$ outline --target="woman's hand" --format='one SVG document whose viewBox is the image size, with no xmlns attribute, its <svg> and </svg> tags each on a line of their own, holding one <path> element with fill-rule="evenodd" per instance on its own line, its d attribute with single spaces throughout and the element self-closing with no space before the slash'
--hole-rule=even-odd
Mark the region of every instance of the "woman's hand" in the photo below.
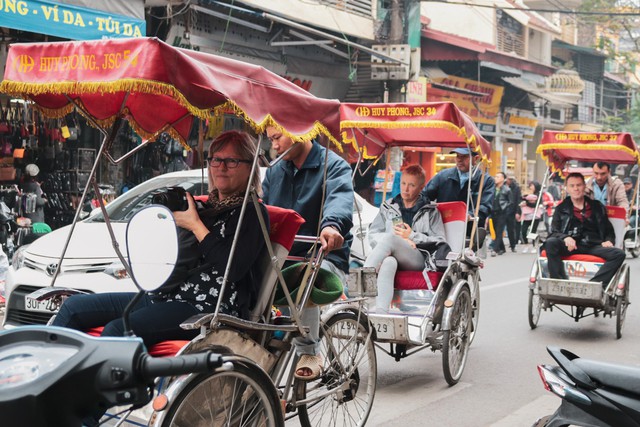
<svg viewBox="0 0 640 427">
<path fill-rule="evenodd" d="M 185 211 L 177 211 L 173 212 L 176 225 L 185 229 L 192 231 L 198 240 L 201 241 L 210 232 L 201 221 L 196 208 L 195 203 L 191 194 L 187 192 L 188 209 Z"/>
<path fill-rule="evenodd" d="M 409 239 L 409 237 L 412 231 L 411 227 L 407 224 L 405 223 L 401 223 L 393 227 L 394 231 L 395 234 L 405 239 Z"/>
</svg>

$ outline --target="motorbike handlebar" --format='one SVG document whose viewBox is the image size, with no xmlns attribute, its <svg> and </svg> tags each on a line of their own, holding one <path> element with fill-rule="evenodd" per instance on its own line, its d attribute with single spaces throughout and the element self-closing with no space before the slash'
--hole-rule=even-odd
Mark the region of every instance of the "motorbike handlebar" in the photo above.
<svg viewBox="0 0 640 427">
<path fill-rule="evenodd" d="M 168 376 L 181 375 L 193 373 L 205 373 L 221 366 L 224 362 L 221 354 L 210 352 L 205 353 L 191 354 L 172 357 L 155 358 L 148 355 L 144 357 L 141 363 L 141 370 L 142 376 L 146 379 L 151 380 L 157 377 Z"/>
</svg>

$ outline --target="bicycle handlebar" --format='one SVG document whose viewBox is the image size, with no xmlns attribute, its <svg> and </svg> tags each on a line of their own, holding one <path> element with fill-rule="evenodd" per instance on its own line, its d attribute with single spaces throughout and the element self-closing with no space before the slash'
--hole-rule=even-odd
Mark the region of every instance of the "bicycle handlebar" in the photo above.
<svg viewBox="0 0 640 427">
<path fill-rule="evenodd" d="M 205 373 L 223 365 L 223 358 L 221 354 L 210 352 L 205 353 L 191 354 L 172 357 L 167 357 L 157 358 L 147 355 L 142 359 L 140 371 L 145 379 L 151 380 L 157 377 L 168 376 L 181 375 L 193 373 Z"/>
</svg>

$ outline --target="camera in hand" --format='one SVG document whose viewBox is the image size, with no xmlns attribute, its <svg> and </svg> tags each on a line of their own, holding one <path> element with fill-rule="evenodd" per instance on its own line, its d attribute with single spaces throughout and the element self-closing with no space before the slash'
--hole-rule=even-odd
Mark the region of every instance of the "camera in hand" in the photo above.
<svg viewBox="0 0 640 427">
<path fill-rule="evenodd" d="M 159 204 L 165 206 L 173 212 L 176 211 L 186 211 L 188 208 L 188 202 L 185 189 L 181 187 L 167 187 L 166 189 L 160 190 L 153 195 L 151 200 L 152 204 Z"/>
</svg>

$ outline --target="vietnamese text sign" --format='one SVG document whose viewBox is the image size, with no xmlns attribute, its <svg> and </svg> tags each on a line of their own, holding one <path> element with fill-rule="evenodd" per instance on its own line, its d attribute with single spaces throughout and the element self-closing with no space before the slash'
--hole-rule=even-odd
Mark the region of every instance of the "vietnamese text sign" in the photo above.
<svg viewBox="0 0 640 427">
<path fill-rule="evenodd" d="M 75 40 L 86 40 L 108 38 L 133 37 L 141 37 L 146 35 L 146 21 L 120 15 L 111 14 L 98 10 L 82 8 L 74 5 L 64 4 L 46 0 L 0 0 L 0 22 L 2 26 L 10 28 L 55 36 Z"/>
<path fill-rule="evenodd" d="M 457 107 L 471 117 L 475 123 L 490 125 L 481 127 L 481 129 L 489 131 L 495 131 L 501 101 L 504 89 L 503 87 L 473 80 L 454 76 L 449 76 L 442 78 L 434 78 L 433 81 L 453 88 L 457 88 L 485 94 L 481 96 L 476 96 L 440 89 L 431 88 L 427 95 L 428 102 L 437 101 L 450 101 L 455 103 Z"/>
<path fill-rule="evenodd" d="M 426 77 L 419 77 L 417 81 L 411 81 L 407 82 L 407 86 L 406 99 L 407 102 L 426 102 L 427 98 L 427 81 Z"/>
<path fill-rule="evenodd" d="M 502 133 L 508 137 L 511 136 L 521 138 L 527 140 L 533 140 L 534 135 L 538 122 L 535 118 L 522 115 L 518 110 L 511 109 L 507 109 L 503 115 L 502 121 L 503 123 Z"/>
</svg>

